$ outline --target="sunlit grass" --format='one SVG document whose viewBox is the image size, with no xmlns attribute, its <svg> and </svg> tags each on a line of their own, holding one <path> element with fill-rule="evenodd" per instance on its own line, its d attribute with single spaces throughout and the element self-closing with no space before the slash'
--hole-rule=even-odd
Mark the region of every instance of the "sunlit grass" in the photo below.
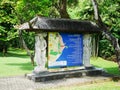
<svg viewBox="0 0 120 90">
<path fill-rule="evenodd" d="M 3 57 L 1 53 L 0 54 L 0 77 L 13 76 L 20 75 L 24 75 L 26 73 L 31 73 L 34 67 L 32 66 L 29 56 L 28 57 L 25 51 L 20 49 L 16 49 L 10 48 L 7 55 L 5 56 L 7 57 Z M 99 57 L 97 58 L 91 58 L 91 64 L 92 64 L 97 67 L 103 68 L 109 72 L 109 73 L 117 75 L 120 75 L 120 72 L 119 72 L 117 63 L 110 61 L 105 60 Z"/>
<path fill-rule="evenodd" d="M 3 57 L 1 53 L 0 60 L 0 77 L 13 76 L 20 75 L 24 75 L 26 73 L 30 73 L 32 71 L 33 67 L 31 64 L 29 57 L 27 56 L 25 51 L 24 50 L 16 49 L 11 49 L 7 52 L 9 53 L 5 56 L 7 57 Z"/>
<path fill-rule="evenodd" d="M 91 58 L 91 64 L 92 64 L 97 67 L 101 68 L 105 68 L 103 69 L 105 70 L 109 73 L 111 74 L 120 75 L 120 71 L 119 71 L 117 63 L 116 63 L 112 61 L 108 61 L 103 59 L 99 57 L 97 58 Z"/>
</svg>

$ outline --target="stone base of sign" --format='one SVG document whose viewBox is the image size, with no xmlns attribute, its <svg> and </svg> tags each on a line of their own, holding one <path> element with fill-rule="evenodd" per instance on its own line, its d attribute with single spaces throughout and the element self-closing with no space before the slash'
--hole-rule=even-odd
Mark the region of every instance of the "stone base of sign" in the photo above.
<svg viewBox="0 0 120 90">
<path fill-rule="evenodd" d="M 27 78 L 36 82 L 40 82 L 52 80 L 60 79 L 67 78 L 75 77 L 90 76 L 95 76 L 102 75 L 103 70 L 98 68 L 91 68 L 93 69 L 88 68 L 90 69 L 86 69 L 80 70 L 82 69 L 78 70 L 70 70 L 66 71 L 52 72 L 47 72 L 49 71 L 42 72 L 38 74 L 27 74 L 26 76 Z"/>
<path fill-rule="evenodd" d="M 95 69 L 95 67 L 93 66 L 85 66 L 85 69 L 89 70 L 90 69 Z"/>
</svg>

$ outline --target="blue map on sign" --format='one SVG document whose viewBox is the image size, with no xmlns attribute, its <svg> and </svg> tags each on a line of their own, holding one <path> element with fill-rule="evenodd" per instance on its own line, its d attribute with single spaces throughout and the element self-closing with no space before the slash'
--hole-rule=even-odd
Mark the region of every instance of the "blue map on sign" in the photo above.
<svg viewBox="0 0 120 90">
<path fill-rule="evenodd" d="M 74 66 L 82 66 L 83 64 L 83 35 L 81 34 L 73 34 L 63 33 L 59 33 L 59 35 L 58 35 L 55 33 L 57 36 L 58 37 L 59 37 L 58 39 L 56 38 L 53 39 L 56 40 L 57 43 L 56 46 L 53 47 L 56 48 L 57 46 L 57 49 L 53 49 L 48 46 L 50 52 L 48 53 L 50 54 L 49 57 L 54 57 L 51 55 L 56 55 L 56 59 L 55 61 L 50 63 L 50 65 L 48 62 L 48 67 L 50 68 L 61 67 L 65 67 L 69 66 L 67 67 Z M 52 42 L 54 42 L 53 40 Z"/>
</svg>

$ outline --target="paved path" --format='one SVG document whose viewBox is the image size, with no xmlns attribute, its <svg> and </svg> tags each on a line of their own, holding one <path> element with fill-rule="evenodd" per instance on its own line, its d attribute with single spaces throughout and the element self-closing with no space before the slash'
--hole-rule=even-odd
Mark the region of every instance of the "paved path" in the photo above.
<svg viewBox="0 0 120 90">
<path fill-rule="evenodd" d="M 17 76 L 19 77 L 14 77 L 0 78 L 0 90 L 39 90 L 37 89 L 42 90 L 46 90 L 47 88 L 51 88 L 55 87 L 64 86 L 74 85 L 78 84 L 76 85 L 81 85 L 87 83 L 85 84 L 95 83 L 99 82 L 110 81 L 111 79 L 107 77 L 97 76 L 99 77 L 87 77 L 75 78 L 63 79 L 59 80 L 55 80 L 44 82 L 34 82 L 30 80 L 29 80 L 23 76 Z"/>
</svg>

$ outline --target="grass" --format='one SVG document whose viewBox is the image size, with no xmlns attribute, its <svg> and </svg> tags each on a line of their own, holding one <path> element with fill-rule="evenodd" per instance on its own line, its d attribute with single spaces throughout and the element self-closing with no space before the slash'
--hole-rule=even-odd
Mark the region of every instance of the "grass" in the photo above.
<svg viewBox="0 0 120 90">
<path fill-rule="evenodd" d="M 15 76 L 20 75 L 24 75 L 25 73 L 29 73 L 33 70 L 33 66 L 31 64 L 29 57 L 27 56 L 25 51 L 23 50 L 18 49 L 14 49 L 10 48 L 7 55 L 5 56 L 7 57 L 3 57 L 1 53 L 0 56 L 0 77 Z"/>
<path fill-rule="evenodd" d="M 33 67 L 29 58 L 26 54 L 27 53 L 23 50 L 10 48 L 7 55 L 5 56 L 7 57 L 3 57 L 1 53 L 0 54 L 0 77 L 13 76 L 26 74 L 24 73 L 30 73 L 33 69 L 35 67 Z M 120 72 L 119 72 L 117 64 L 113 62 L 105 60 L 99 57 L 97 58 L 91 58 L 91 62 L 94 66 L 98 67 L 103 68 L 109 72 L 109 73 L 117 75 L 120 75 Z"/>
<path fill-rule="evenodd" d="M 120 90 L 120 82 L 116 82 L 110 81 L 112 82 L 108 82 L 98 83 L 93 84 L 81 85 L 83 86 L 79 85 L 71 85 L 67 87 L 60 87 L 45 89 L 48 90 Z M 39 90 L 41 90 L 40 88 Z M 42 88 L 42 90 L 43 90 L 43 89 Z"/>
<path fill-rule="evenodd" d="M 117 63 L 110 61 L 105 60 L 99 57 L 97 58 L 91 58 L 91 64 L 92 64 L 97 67 L 101 68 L 105 68 L 103 69 L 106 70 L 108 73 L 116 75 L 120 75 L 120 71 L 119 71 Z"/>
</svg>

